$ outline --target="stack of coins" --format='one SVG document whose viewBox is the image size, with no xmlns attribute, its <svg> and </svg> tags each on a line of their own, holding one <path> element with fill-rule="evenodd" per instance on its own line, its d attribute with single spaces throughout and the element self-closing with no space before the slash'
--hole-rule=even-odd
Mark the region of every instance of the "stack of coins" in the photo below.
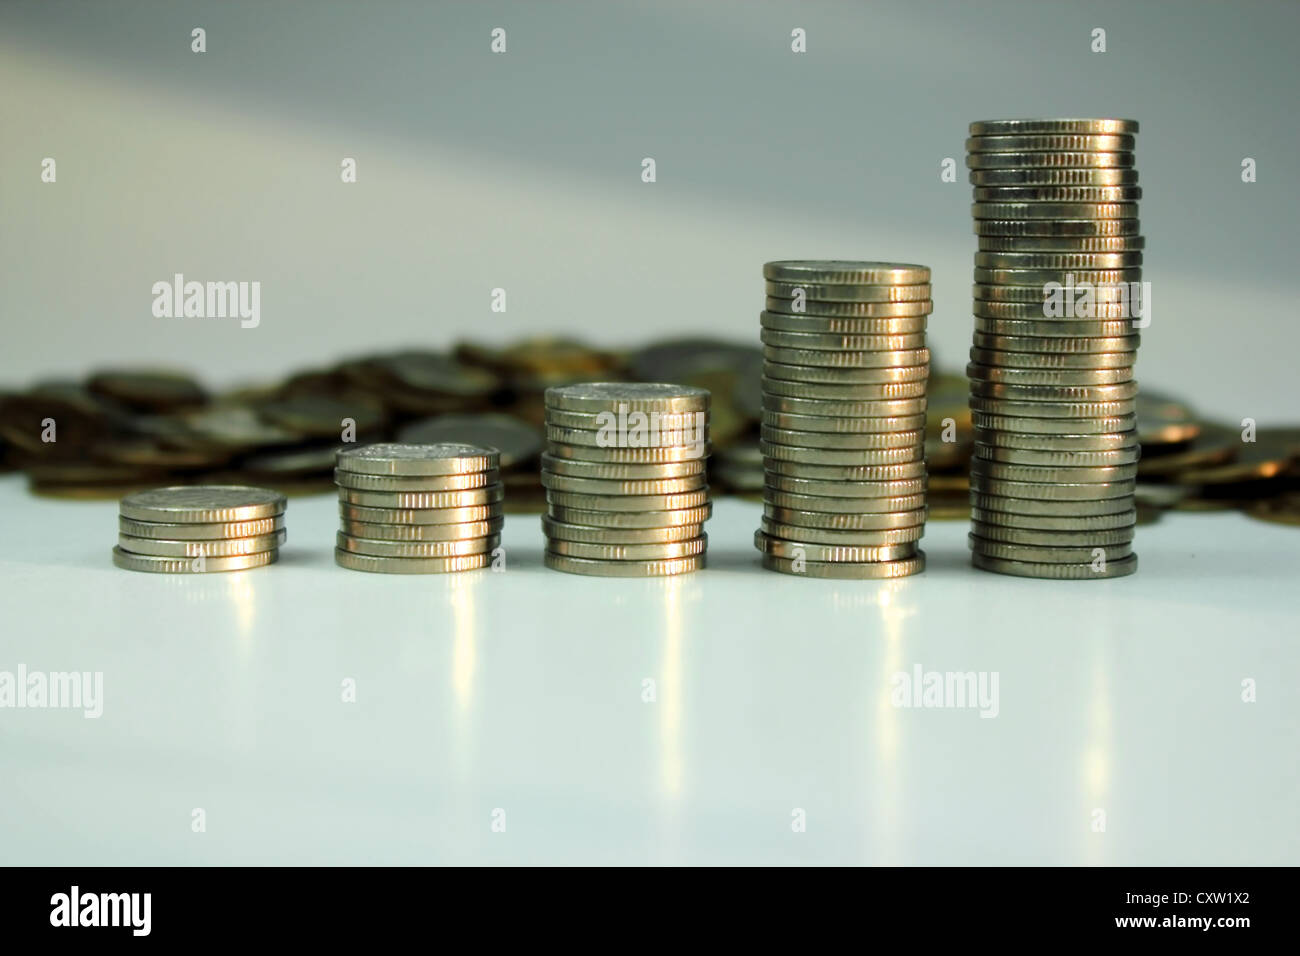
<svg viewBox="0 0 1300 956">
<path fill-rule="evenodd" d="M 1112 119 L 990 120 L 971 124 L 967 163 L 974 188 L 973 214 L 979 243 L 975 264 L 973 349 L 968 367 L 975 440 L 971 474 L 973 564 L 986 570 L 1030 577 L 1064 579 L 1119 577 L 1137 570 L 1132 544 L 1136 516 L 1134 493 L 1139 449 L 1135 420 L 1136 383 L 1132 371 L 1140 338 L 1133 320 L 1143 312 L 1137 178 L 1133 153 L 1138 122 Z"/>
<path fill-rule="evenodd" d="M 546 566 L 571 573 L 605 576 L 662 576 L 694 571 L 704 566 L 707 541 L 702 525 L 712 513 L 707 482 L 709 390 L 665 384 L 594 383 L 549 388 L 544 392 L 547 450 L 542 459 L 541 481 L 546 490 L 547 510 L 541 521 L 546 539 Z"/>
<path fill-rule="evenodd" d="M 765 264 L 767 308 L 761 315 L 763 355 L 761 448 L 764 465 L 764 513 L 754 539 L 766 569 L 829 578 L 895 578 L 923 570 L 926 556 L 916 546 L 924 531 L 926 479 L 924 449 L 929 352 L 925 345 L 926 316 L 932 311 L 929 268 L 920 265 L 834 261 L 780 261 Z"/>
<path fill-rule="evenodd" d="M 168 573 L 200 573 L 254 569 L 275 562 L 286 536 L 284 521 L 286 498 L 275 491 L 245 486 L 196 486 L 167 487 L 133 493 L 120 500 L 119 543 L 113 550 L 113 564 L 129 570 Z"/>
<path fill-rule="evenodd" d="M 341 529 L 336 536 L 335 563 L 348 569 L 384 573 L 445 573 L 488 567 L 499 544 L 503 518 L 503 490 L 500 477 L 498 450 L 475 445 L 447 442 L 426 444 L 382 443 L 339 450 L 336 459 L 335 479 L 338 489 Z"/>
</svg>

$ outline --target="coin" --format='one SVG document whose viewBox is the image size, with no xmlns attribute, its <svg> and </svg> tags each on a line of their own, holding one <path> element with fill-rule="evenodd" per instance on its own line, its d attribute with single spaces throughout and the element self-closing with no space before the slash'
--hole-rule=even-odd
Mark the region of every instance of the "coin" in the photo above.
<svg viewBox="0 0 1300 956">
<path fill-rule="evenodd" d="M 553 505 L 580 510 L 639 512 L 671 511 L 701 507 L 708 503 L 708 489 L 706 488 L 675 494 L 625 495 L 608 495 L 586 494 L 557 491 L 547 491 L 547 501 Z"/>
<path fill-rule="evenodd" d="M 708 441 L 655 447 L 600 447 L 596 445 L 584 445 L 548 440 L 546 450 L 550 456 L 600 463 L 623 464 L 647 464 L 693 462 L 706 459 L 712 453 L 712 446 Z"/>
<path fill-rule="evenodd" d="M 759 381 L 764 395 L 782 397 L 853 402 L 924 396 L 928 386 L 926 376 L 911 376 L 909 381 L 898 381 L 854 384 L 810 383 L 769 378 L 765 376 Z M 929 371 L 927 366 L 919 366 L 922 371 Z"/>
<path fill-rule="evenodd" d="M 982 569 L 1011 575 L 1040 578 L 1052 578 L 1060 580 L 1080 580 L 1122 577 L 1134 573 L 1137 568 L 1137 555 L 1131 554 L 1125 558 L 1107 562 L 1103 565 L 1096 565 L 1092 562 L 1081 564 L 1029 562 L 1003 559 L 972 552 L 972 563 Z"/>
<path fill-rule="evenodd" d="M 682 478 L 673 478 L 638 480 L 603 480 L 580 478 L 543 472 L 541 476 L 541 484 L 546 488 L 558 491 L 594 495 L 643 496 L 652 495 L 670 495 L 698 491 L 707 487 L 705 475 L 699 475 Z"/>
<path fill-rule="evenodd" d="M 170 557 L 134 554 L 125 551 L 120 547 L 114 547 L 112 553 L 113 562 L 117 567 L 129 570 L 157 573 L 208 573 L 254 569 L 275 562 L 278 558 L 278 548 L 253 554 L 218 557 Z"/>
<path fill-rule="evenodd" d="M 502 503 L 452 508 L 395 508 L 360 506 L 339 501 L 339 513 L 342 519 L 370 523 L 402 525 L 443 525 L 494 520 L 504 515 Z"/>
<path fill-rule="evenodd" d="M 340 502 L 352 505 L 376 508 L 399 509 L 431 509 L 462 508 L 488 505 L 502 501 L 504 495 L 499 483 L 493 486 L 460 491 L 432 492 L 368 492 L 339 487 L 338 494 Z"/>
<path fill-rule="evenodd" d="M 1275 497 L 1255 502 L 1245 509 L 1248 515 L 1259 520 L 1290 525 L 1300 525 L 1300 494 L 1288 493 Z"/>
<path fill-rule="evenodd" d="M 923 507 L 905 511 L 874 513 L 852 513 L 817 511 L 783 507 L 765 502 L 763 514 L 774 522 L 789 526 L 847 531 L 883 530 L 911 527 L 924 524 L 926 511 Z"/>
<path fill-rule="evenodd" d="M 973 488 L 970 498 L 973 514 L 975 509 L 1032 517 L 1050 518 L 1054 520 L 1078 519 L 1131 513 L 1134 508 L 1134 501 L 1131 493 L 1103 499 L 1094 499 L 1083 496 L 1068 498 L 1036 498 L 1036 492 L 1025 493 L 1016 489 L 1014 494 L 986 494 Z"/>
<path fill-rule="evenodd" d="M 1133 399 L 1090 401 L 1050 401 L 1044 398 L 1030 398 L 989 397 L 972 394 L 970 405 L 972 412 L 985 412 L 1000 416 L 1011 416 L 1033 418 L 1066 418 L 1092 419 L 1130 415 L 1136 411 Z"/>
<path fill-rule="evenodd" d="M 1134 444 L 1116 449 L 1084 451 L 1028 449 L 990 445 L 977 441 L 974 457 L 981 460 L 1024 465 L 1089 468 L 1136 464 L 1139 456 L 1139 446 Z"/>
<path fill-rule="evenodd" d="M 906 479 L 871 481 L 859 481 L 795 477 L 772 472 L 765 475 L 765 488 L 801 495 L 859 498 L 889 497 L 923 495 L 927 487 L 927 481 L 924 476 Z"/>
<path fill-rule="evenodd" d="M 655 480 L 686 478 L 705 475 L 708 462 L 703 458 L 682 461 L 645 464 L 589 461 L 547 454 L 542 456 L 542 468 L 550 474 L 604 481 L 622 481 Z"/>
<path fill-rule="evenodd" d="M 222 539 L 193 540 L 177 539 L 171 540 L 125 534 L 119 534 L 118 546 L 122 551 L 137 555 L 152 555 L 170 557 L 220 557 L 255 554 L 276 549 L 285 542 L 286 532 L 282 529 L 265 535 Z"/>
<path fill-rule="evenodd" d="M 925 477 L 926 470 L 925 461 L 919 458 L 913 461 L 893 464 L 838 464 L 834 463 L 814 464 L 769 458 L 764 458 L 764 466 L 768 474 L 822 481 L 899 481 Z"/>
<path fill-rule="evenodd" d="M 282 515 L 287 504 L 283 494 L 264 489 L 241 486 L 226 486 L 198 485 L 165 487 L 130 494 L 121 500 L 120 515 L 134 520 L 173 523 L 212 523 L 239 522 Z"/>
<path fill-rule="evenodd" d="M 1035 269 L 1059 271 L 1064 270 L 1076 270 L 1089 271 L 1126 269 L 1143 265 L 1143 251 L 1128 252 L 1091 252 L 1081 253 L 1059 252 L 977 252 L 975 256 L 975 266 L 988 269 L 1009 269 L 1014 270 Z"/>
<path fill-rule="evenodd" d="M 911 460 L 921 457 L 921 443 L 916 440 L 913 432 L 880 433 L 870 432 L 799 431 L 763 425 L 760 432 L 760 450 L 772 457 L 782 457 L 789 461 L 811 457 L 798 451 L 772 454 L 764 446 L 765 442 L 785 449 L 828 450 L 847 450 L 872 453 L 878 461 L 861 463 L 888 463 Z M 905 445 L 900 445 L 899 435 L 909 437 Z M 868 423 L 876 419 L 860 419 Z"/>
<path fill-rule="evenodd" d="M 762 267 L 765 279 L 779 282 L 796 283 L 861 285 L 912 285 L 930 283 L 930 269 L 926 266 L 910 264 L 832 260 L 785 260 L 768 262 Z"/>
<path fill-rule="evenodd" d="M 1008 544 L 978 537 L 972 534 L 968 536 L 968 545 L 983 556 L 1006 560 L 1060 564 L 1092 562 L 1104 557 L 1106 562 L 1123 559 L 1132 554 L 1131 541 L 1112 545 L 1099 545 L 1083 547 L 1055 547 Z"/>
<path fill-rule="evenodd" d="M 973 414 L 973 427 L 1009 432 L 1046 435 L 1105 434 L 1131 431 L 1136 428 L 1137 420 L 1133 413 L 1115 416 L 1069 417 L 1055 419 L 977 412 Z"/>
<path fill-rule="evenodd" d="M 341 532 L 357 538 L 401 541 L 451 541 L 483 538 L 498 534 L 504 525 L 504 517 L 497 517 L 488 520 L 435 524 L 403 524 L 368 522 L 343 519 L 340 523 Z"/>
<path fill-rule="evenodd" d="M 1072 295 L 1080 299 L 1080 307 L 1074 309 L 1072 314 L 1066 314 L 1066 306 L 1075 302 L 1074 298 L 1065 296 L 1072 282 L 1068 275 L 1060 274 L 1060 294 L 1046 281 L 1041 283 L 1017 284 L 1010 281 L 992 282 L 977 281 L 971 286 L 977 309 L 987 302 L 1001 302 L 1030 305 L 1038 303 L 1041 313 L 1030 318 L 1060 319 L 1069 321 L 1123 318 L 1139 318 L 1139 297 L 1128 283 L 1109 284 L 1105 283 L 1074 288 Z M 1085 311 L 1082 306 L 1084 288 L 1088 289 L 1090 304 Z M 1084 273 L 1077 273 L 1074 278 L 1080 278 Z"/>
<path fill-rule="evenodd" d="M 1131 506 L 1123 510 L 1109 514 L 1087 515 L 1043 514 L 1026 514 L 973 507 L 970 516 L 973 523 L 996 526 L 1003 529 L 1021 529 L 1029 531 L 1047 531 L 1055 533 L 1080 533 L 1106 531 L 1131 528 L 1137 521 L 1137 509 Z"/>
<path fill-rule="evenodd" d="M 1138 389 L 1137 383 L 1133 381 L 1107 385 L 1037 385 L 1007 384 L 971 378 L 971 396 L 1022 401 L 1027 403 L 1039 401 L 1056 404 L 1075 402 L 1088 403 L 1111 403 L 1135 399 Z"/>
<path fill-rule="evenodd" d="M 548 568 L 569 573 L 593 576 L 624 577 L 650 577 L 669 576 L 696 571 L 705 567 L 705 554 L 687 557 L 658 560 L 636 560 L 614 561 L 575 557 L 554 553 L 548 550 L 544 554 L 544 563 Z"/>
<path fill-rule="evenodd" d="M 1055 530 L 1033 530 L 1005 526 L 996 521 L 990 522 L 972 519 L 972 529 L 974 537 L 980 540 L 980 549 L 985 553 L 993 553 L 982 546 L 984 542 L 995 542 L 1005 545 L 1051 548 L 1073 548 L 1090 550 L 1095 547 L 1110 547 L 1132 543 L 1136 522 L 1109 530 L 1067 531 Z"/>
<path fill-rule="evenodd" d="M 797 561 L 770 554 L 763 554 L 762 563 L 764 568 L 788 574 L 801 575 L 813 578 L 844 579 L 888 579 L 909 576 L 923 571 L 925 566 L 925 552 L 918 550 L 914 556 L 891 561 L 863 562 L 850 562 L 844 561 L 822 562 L 801 560 Z"/>
<path fill-rule="evenodd" d="M 336 548 L 334 552 L 336 564 L 347 569 L 376 573 L 407 573 L 412 574 L 451 573 L 484 568 L 492 563 L 493 555 L 489 552 L 449 557 L 397 557 L 362 554 Z"/>
<path fill-rule="evenodd" d="M 284 518 L 281 516 L 233 522 L 203 523 L 173 523 L 135 520 L 125 516 L 119 517 L 119 532 L 124 535 L 165 540 L 207 541 L 224 539 L 267 536 L 285 528 Z"/>
<path fill-rule="evenodd" d="M 1135 161 L 1134 153 L 1130 151 L 1100 151 L 1076 152 L 984 152 L 967 154 L 966 165 L 972 169 L 1049 169 L 1131 168 Z"/>
<path fill-rule="evenodd" d="M 1115 385 L 1131 382 L 1133 375 L 1131 366 L 1112 368 L 1066 369 L 1027 367 L 991 366 L 973 362 L 967 365 L 967 372 L 973 382 L 1048 388 L 1072 388 Z"/>
<path fill-rule="evenodd" d="M 1033 134 L 1017 133 L 1013 134 L 990 135 L 986 134 L 974 135 L 966 141 L 966 150 L 973 154 L 992 152 L 1049 152 L 1056 153 L 1073 151 L 1098 152 L 1132 151 L 1137 143 L 1133 134 L 1056 133 L 1050 134 L 1037 133 Z"/>
<path fill-rule="evenodd" d="M 925 344 L 924 332 L 904 335 L 857 335 L 776 330 L 765 328 L 760 332 L 760 339 L 764 344 L 785 349 L 820 350 L 829 350 L 838 352 L 842 350 L 865 351 L 883 350 L 898 351 L 922 348 Z"/>
<path fill-rule="evenodd" d="M 612 431 L 620 427 L 620 423 L 626 422 L 625 430 L 643 425 L 647 431 L 654 430 L 666 433 L 687 432 L 709 424 L 711 420 L 709 412 L 691 412 L 671 413 L 630 411 L 625 408 L 594 413 L 568 411 L 553 409 L 547 410 L 546 425 L 578 431 Z"/>
<path fill-rule="evenodd" d="M 882 318 L 919 317 L 928 316 L 933 310 L 933 301 L 927 297 L 919 300 L 891 302 L 852 302 L 819 300 L 811 296 L 797 300 L 784 296 L 776 296 L 768 294 L 765 301 L 765 309 L 768 314 L 785 315 L 803 318 L 856 318 L 861 319 Z"/>
<path fill-rule="evenodd" d="M 974 494 L 1048 501 L 1068 501 L 1076 503 L 1103 499 L 1128 497 L 1133 494 L 1135 482 L 1132 478 L 1087 480 L 1082 478 L 1077 482 L 1071 482 L 1066 478 L 1048 478 L 1044 476 L 1038 481 L 1006 478 L 994 475 L 985 475 L 974 469 L 969 479 L 971 490 Z M 972 496 L 972 504 L 977 502 Z"/>
<path fill-rule="evenodd" d="M 564 427 L 548 424 L 544 427 L 547 443 L 610 449 L 659 449 L 698 446 L 706 432 L 705 423 L 701 423 L 688 429 L 668 430 L 639 423 L 628 426 L 594 430 Z"/>
<path fill-rule="evenodd" d="M 398 475 L 378 475 L 334 469 L 334 480 L 339 487 L 360 491 L 395 492 L 417 492 L 456 491 L 480 489 L 501 482 L 501 472 L 496 469 L 458 474 L 414 476 Z"/>
<path fill-rule="evenodd" d="M 1036 185 L 1032 186 L 977 186 L 974 190 L 974 197 L 977 202 L 1010 203 L 1039 202 L 1066 203 L 1099 203 L 1134 202 L 1142 198 L 1142 188 L 1135 186 L 1099 186 L 1095 185 L 1051 186 Z"/>
<path fill-rule="evenodd" d="M 904 447 L 877 449 L 870 448 L 858 449 L 829 449 L 811 446 L 794 446 L 775 443 L 764 440 L 759 445 L 765 458 L 807 465 L 838 465 L 861 466 L 900 464 L 922 461 L 924 451 L 923 445 L 910 443 Z"/>
<path fill-rule="evenodd" d="M 983 331 L 999 331 L 990 324 L 994 322 L 1025 321 L 1042 327 L 1025 333 L 1043 336 L 1059 334 L 1078 335 L 1082 329 L 1084 334 L 1117 335 L 1134 334 L 1133 310 L 1127 302 L 1093 303 L 1090 318 L 1069 319 L 1051 315 L 1042 297 L 1034 296 L 1025 301 L 999 301 L 976 298 L 971 309 L 976 317 L 976 329 Z M 1057 330 L 1049 329 L 1048 325 L 1057 325 Z M 981 294 L 987 290 L 979 289 Z"/>
<path fill-rule="evenodd" d="M 763 378 L 798 384 L 802 387 L 812 386 L 831 387 L 842 389 L 859 385 L 875 385 L 897 382 L 924 381 L 929 375 L 929 363 L 903 367 L 853 368 L 816 367 L 789 365 L 770 361 L 763 364 Z"/>
<path fill-rule="evenodd" d="M 841 530 L 788 524 L 769 518 L 765 513 L 760 520 L 762 532 L 773 537 L 793 541 L 804 541 L 823 545 L 861 547 L 877 547 L 918 541 L 924 535 L 924 524 L 918 523 L 907 527 L 885 528 L 862 530 Z"/>
<path fill-rule="evenodd" d="M 1098 335 L 1089 337 L 1080 337 L 1061 334 L 1052 336 L 1000 335 L 976 331 L 972 338 L 975 347 L 997 351 L 1071 355 L 1088 355 L 1102 353 L 1131 354 L 1140 346 L 1139 335 L 1113 336 Z"/>
<path fill-rule="evenodd" d="M 998 220 L 983 218 L 975 220 L 975 233 L 982 236 L 1099 237 L 1114 237 L 1136 235 L 1140 232 L 1140 221 L 1134 217 L 1114 217 L 1108 218 L 1060 219 L 1020 219 Z"/>
<path fill-rule="evenodd" d="M 567 386 L 547 389 L 544 397 L 549 407 L 568 411 L 591 412 L 613 410 L 626 405 L 629 411 L 693 412 L 708 411 L 710 394 L 705 389 L 665 384 L 637 383 L 610 383 L 606 382 Z"/>
<path fill-rule="evenodd" d="M 976 187 L 1040 186 L 1045 187 L 1102 187 L 1125 186 L 1136 184 L 1139 179 L 1138 170 L 1118 168 L 1059 169 L 1041 168 L 1027 169 L 971 169 L 968 174 L 969 182 Z"/>
<path fill-rule="evenodd" d="M 1024 351 L 1007 351 L 973 347 L 970 351 L 971 362 L 980 367 L 983 374 L 994 374 L 993 369 L 1001 370 L 998 374 L 1021 372 L 1027 373 L 1076 371 L 1091 372 L 1102 371 L 1119 372 L 1131 369 L 1136 360 L 1136 351 L 1101 353 L 1051 353 Z"/>
<path fill-rule="evenodd" d="M 550 543 L 557 540 L 598 544 L 653 544 L 682 542 L 703 537 L 703 524 L 672 525 L 663 527 L 633 528 L 621 528 L 580 525 L 557 520 L 547 515 L 542 515 L 543 532 Z"/>
<path fill-rule="evenodd" d="M 1039 202 L 976 202 L 971 205 L 972 218 L 978 221 L 988 220 L 1005 222 L 1014 221 L 1109 220 L 1136 220 L 1138 215 L 1137 203 L 1095 203 L 1077 202 L 1073 203 Z"/>
<path fill-rule="evenodd" d="M 978 121 L 970 123 L 969 132 L 973 136 L 1064 134 L 1093 134 L 1132 135 L 1139 132 L 1139 124 L 1137 120 L 1104 118 L 1091 119 L 1068 118 L 1064 119 L 1009 119 Z"/>
<path fill-rule="evenodd" d="M 766 297 L 778 299 L 825 302 L 873 303 L 880 302 L 921 302 L 931 299 L 931 289 L 929 284 L 895 285 L 840 285 L 767 281 L 765 285 Z"/>
<path fill-rule="evenodd" d="M 830 351 L 779 348 L 764 345 L 763 354 L 767 362 L 786 365 L 843 368 L 869 369 L 890 366 L 910 366 L 928 364 L 931 356 L 927 348 L 893 351 Z M 765 373 L 772 374 L 765 365 Z"/>
<path fill-rule="evenodd" d="M 763 501 L 772 507 L 799 511 L 818 512 L 838 514 L 872 515 L 894 512 L 914 512 L 924 508 L 926 501 L 924 493 L 886 497 L 851 497 L 789 493 L 769 488 L 765 489 Z"/>
<path fill-rule="evenodd" d="M 204 404 L 207 400 L 207 393 L 192 377 L 180 373 L 147 369 L 143 370 L 107 370 L 94 373 L 85 384 L 89 391 L 133 409 L 145 411 L 165 411 Z"/>
<path fill-rule="evenodd" d="M 356 537 L 341 530 L 336 536 L 336 549 L 357 554 L 392 557 L 413 558 L 447 558 L 468 555 L 476 555 L 495 550 L 500 545 L 500 534 L 492 534 L 471 538 L 432 540 L 398 540 Z"/>
<path fill-rule="evenodd" d="M 791 541 L 771 536 L 760 530 L 755 530 L 754 543 L 757 550 L 781 558 L 820 562 L 887 562 L 913 557 L 916 553 L 915 542 L 877 546 L 840 546 L 798 541 Z"/>
<path fill-rule="evenodd" d="M 975 456 L 971 462 L 972 488 L 976 475 L 987 481 L 1000 480 L 1037 483 L 1083 483 L 1102 482 L 1111 483 L 1135 479 L 1137 472 L 1136 463 L 1091 467 L 1067 465 L 1056 466 L 1008 463 L 995 461 L 980 457 L 981 448 L 977 447 Z"/>
<path fill-rule="evenodd" d="M 884 440 L 904 433 L 900 429 L 914 430 L 925 424 L 923 414 L 926 398 L 893 401 L 885 400 L 877 402 L 822 402 L 815 400 L 786 399 L 769 395 L 765 400 L 769 408 L 763 411 L 762 425 L 778 429 L 807 432 L 877 433 L 883 438 L 879 447 L 886 447 L 894 442 Z M 895 414 L 919 407 L 919 412 L 908 414 Z M 774 409 L 793 409 L 788 412 Z"/>
<path fill-rule="evenodd" d="M 811 316 L 806 314 L 789 315 L 765 311 L 760 314 L 760 324 L 763 329 L 789 332 L 862 336 L 889 335 L 912 335 L 925 332 L 928 320 L 926 316 L 869 318 Z"/>
<path fill-rule="evenodd" d="M 553 520 L 572 525 L 621 529 L 639 529 L 660 528 L 689 525 L 702 525 L 712 514 L 712 504 L 697 507 L 660 511 L 625 511 L 580 509 L 552 503 L 547 510 Z"/>
<path fill-rule="evenodd" d="M 431 476 L 461 474 L 487 471 L 499 468 L 500 455 L 496 450 L 462 443 L 448 442 L 429 444 L 381 443 L 341 449 L 337 455 L 337 469 L 344 471 L 376 475 Z"/>
<path fill-rule="evenodd" d="M 999 429 L 974 428 L 974 437 L 985 451 L 1001 448 L 1027 449 L 1048 452 L 1098 452 L 1139 447 L 1136 431 L 1131 429 L 1123 432 L 1107 432 L 1096 434 L 1040 434 L 1036 432 L 1016 432 Z"/>
<path fill-rule="evenodd" d="M 548 539 L 547 550 L 550 554 L 604 561 L 660 561 L 692 557 L 703 554 L 707 545 L 707 536 L 702 536 L 682 541 L 634 544 L 630 543 L 586 542 L 557 539 Z"/>
</svg>

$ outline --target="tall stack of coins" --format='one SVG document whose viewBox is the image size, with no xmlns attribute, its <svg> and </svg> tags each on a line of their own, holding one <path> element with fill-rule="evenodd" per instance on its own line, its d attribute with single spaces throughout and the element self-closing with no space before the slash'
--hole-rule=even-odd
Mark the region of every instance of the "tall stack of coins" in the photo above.
<svg viewBox="0 0 1300 956">
<path fill-rule="evenodd" d="M 1137 388 L 1132 371 L 1140 338 L 1133 320 L 1143 312 L 1141 277 L 1143 239 L 1139 234 L 1137 173 L 1134 167 L 1136 121 L 1111 119 L 989 120 L 971 124 L 967 163 L 974 188 L 973 214 L 979 243 L 975 264 L 973 349 L 968 367 L 975 441 L 971 478 L 973 564 L 985 570 L 1037 578 L 1082 579 L 1125 576 L 1138 567 L 1132 543 L 1136 517 L 1134 493 L 1139 449 L 1135 420 Z"/>
<path fill-rule="evenodd" d="M 547 450 L 542 459 L 541 482 L 546 489 L 547 511 L 541 520 L 546 540 L 545 565 L 571 573 L 606 576 L 662 576 L 694 571 L 704 566 L 707 541 L 702 525 L 712 513 L 707 480 L 709 392 L 701 388 L 663 384 L 594 383 L 549 388 L 544 392 Z"/>
<path fill-rule="evenodd" d="M 286 498 L 277 492 L 254 487 L 197 485 L 158 488 L 129 494 L 120 501 L 119 544 L 113 550 L 113 564 L 129 570 L 169 573 L 201 573 L 251 569 L 275 562 L 286 535 L 284 521 Z"/>
<path fill-rule="evenodd" d="M 926 316 L 932 311 L 929 268 L 920 265 L 843 261 L 779 261 L 765 264 L 767 308 L 761 315 L 763 352 L 761 449 L 764 463 L 764 515 L 754 539 L 766 569 L 826 578 L 894 578 L 923 570 L 926 556 L 916 546 L 924 531 L 926 484 L 924 438 L 929 352 L 925 345 Z"/>
<path fill-rule="evenodd" d="M 491 564 L 503 524 L 503 495 L 497 450 L 475 445 L 448 442 L 424 444 L 382 443 L 339 450 L 336 459 L 335 481 L 338 487 L 341 528 L 336 539 L 335 560 L 340 566 L 355 570 L 386 573 L 442 573 L 477 569 Z"/>
</svg>

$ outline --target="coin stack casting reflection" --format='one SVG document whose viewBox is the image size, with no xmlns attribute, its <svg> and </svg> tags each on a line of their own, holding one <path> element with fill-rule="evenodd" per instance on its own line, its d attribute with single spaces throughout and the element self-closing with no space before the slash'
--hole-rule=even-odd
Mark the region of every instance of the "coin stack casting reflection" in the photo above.
<svg viewBox="0 0 1300 956">
<path fill-rule="evenodd" d="M 195 485 L 154 489 L 129 494 L 120 501 L 119 544 L 113 550 L 114 565 L 129 570 L 168 573 L 201 573 L 252 569 L 275 562 L 286 536 L 284 521 L 286 498 L 272 490 L 242 486 L 213 486 Z"/>
<path fill-rule="evenodd" d="M 763 352 L 761 449 L 765 465 L 764 514 L 754 540 L 766 568 L 787 573 L 834 578 L 894 578 L 923 570 L 926 557 L 916 544 L 924 532 L 926 488 L 924 438 L 929 352 L 925 345 L 926 316 L 932 311 L 929 268 L 917 265 L 843 261 L 780 261 L 765 264 L 767 308 L 761 315 Z"/>
<path fill-rule="evenodd" d="M 1136 518 L 1134 493 L 1139 449 L 1135 418 L 1136 382 L 1132 374 L 1139 340 L 1134 321 L 1147 303 L 1140 286 L 1143 240 L 1139 233 L 1137 172 L 1133 169 L 1136 121 L 1108 119 L 990 120 L 971 124 L 967 145 L 975 202 L 972 208 L 979 245 L 975 263 L 973 348 L 968 369 L 975 442 L 971 470 L 972 529 L 969 540 L 975 566 L 997 572 L 1037 578 L 1084 579 L 1124 576 L 1138 567 L 1132 544 Z"/>
<path fill-rule="evenodd" d="M 546 488 L 547 512 L 541 519 L 546 540 L 545 564 L 551 568 L 577 574 L 632 577 L 675 575 L 704 567 L 707 542 L 702 525 L 711 512 L 707 478 L 709 391 L 700 388 L 662 384 L 594 383 L 550 388 L 544 392 L 547 450 L 542 459 L 542 484 Z"/>
<path fill-rule="evenodd" d="M 441 573 L 471 570 L 491 565 L 503 525 L 503 495 L 497 450 L 474 445 L 450 442 L 425 444 L 383 443 L 339 450 L 337 454 L 335 476 L 338 491 L 341 528 L 336 537 L 335 562 L 348 569 L 384 573 Z"/>
</svg>

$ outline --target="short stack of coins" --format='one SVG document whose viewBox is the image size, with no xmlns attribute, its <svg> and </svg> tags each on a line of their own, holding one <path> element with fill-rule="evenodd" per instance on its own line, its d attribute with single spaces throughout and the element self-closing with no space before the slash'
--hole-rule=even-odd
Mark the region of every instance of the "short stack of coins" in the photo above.
<svg viewBox="0 0 1300 956">
<path fill-rule="evenodd" d="M 254 487 L 194 485 L 158 488 L 129 494 L 120 501 L 118 546 L 113 549 L 113 563 L 123 569 L 162 573 L 203 573 L 252 569 L 274 563 L 286 538 L 284 518 L 286 498 L 278 492 Z"/>
<path fill-rule="evenodd" d="M 761 316 L 763 351 L 761 450 L 764 464 L 764 513 L 754 539 L 766 569 L 812 577 L 860 579 L 897 578 L 922 571 L 926 557 L 916 544 L 924 533 L 926 480 L 924 448 L 929 352 L 925 345 L 926 318 L 932 310 L 929 268 L 920 265 L 847 261 L 778 261 L 765 264 L 767 307 Z"/>
<path fill-rule="evenodd" d="M 1113 119 L 988 120 L 971 124 L 967 163 L 974 188 L 973 217 L 979 244 L 975 265 L 973 346 L 968 371 L 975 442 L 971 478 L 973 564 L 986 570 L 1035 578 L 1082 579 L 1117 577 L 1135 572 L 1138 558 L 1131 548 L 1137 516 L 1134 495 L 1139 449 L 1135 418 L 1136 383 L 1133 370 L 1139 339 L 1134 320 L 1143 313 L 1141 270 L 1144 242 L 1139 233 L 1137 172 L 1134 167 L 1136 121 Z"/>
<path fill-rule="evenodd" d="M 448 442 L 424 444 L 382 443 L 338 450 L 334 478 L 338 489 L 341 528 L 336 537 L 335 560 L 338 565 L 353 570 L 383 573 L 427 574 L 466 571 L 490 566 L 500 542 L 503 521 L 503 490 L 499 468 L 499 455 L 496 449 L 461 443 Z"/>
<path fill-rule="evenodd" d="M 545 564 L 552 569 L 579 574 L 628 577 L 667 576 L 693 571 L 705 566 L 707 539 L 702 527 L 712 512 L 707 481 L 709 390 L 668 384 L 593 383 L 548 388 L 544 395 L 547 449 L 542 459 L 541 481 L 546 490 L 547 510 L 541 521 L 546 540 Z"/>
</svg>

